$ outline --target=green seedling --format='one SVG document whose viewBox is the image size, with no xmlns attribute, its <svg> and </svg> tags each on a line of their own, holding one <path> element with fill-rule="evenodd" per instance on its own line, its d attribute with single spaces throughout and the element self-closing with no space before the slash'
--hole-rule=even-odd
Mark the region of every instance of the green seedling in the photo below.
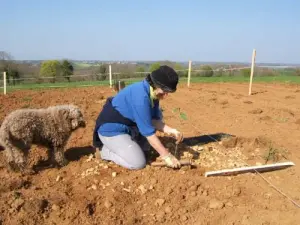
<svg viewBox="0 0 300 225">
<path fill-rule="evenodd" d="M 274 146 L 270 146 L 266 154 L 263 158 L 265 159 L 265 164 L 270 161 L 274 162 L 278 162 L 281 156 L 282 157 L 286 159 L 288 158 L 285 156 L 286 152 L 285 150 L 281 150 L 273 147 Z"/>
<path fill-rule="evenodd" d="M 172 112 L 177 114 L 178 113 L 180 118 L 184 120 L 187 120 L 187 115 L 183 112 L 182 112 L 180 108 L 176 108 L 172 110 Z"/>
</svg>

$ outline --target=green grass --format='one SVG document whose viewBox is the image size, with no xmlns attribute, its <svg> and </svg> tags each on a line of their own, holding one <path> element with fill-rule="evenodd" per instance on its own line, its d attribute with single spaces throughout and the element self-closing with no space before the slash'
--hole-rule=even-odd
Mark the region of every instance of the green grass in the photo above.
<svg viewBox="0 0 300 225">
<path fill-rule="evenodd" d="M 249 82 L 250 78 L 249 77 L 237 76 L 230 77 L 228 76 L 224 76 L 222 77 L 193 77 L 191 78 L 191 82 L 196 83 L 206 83 L 225 82 Z M 261 76 L 257 76 L 253 78 L 253 83 L 256 82 L 265 82 L 269 83 L 273 82 L 282 83 L 300 83 L 300 76 L 290 76 L 287 75 L 283 76 L 273 76 L 275 77 L 269 76 L 264 76 L 266 77 Z M 181 80 L 187 80 L 187 78 L 185 78 Z"/>
<path fill-rule="evenodd" d="M 29 84 L 20 84 L 13 86 L 8 86 L 6 91 L 10 91 L 24 89 L 34 89 L 57 88 L 70 88 L 74 87 L 95 86 L 108 86 L 110 81 L 106 80 L 104 81 L 89 81 L 67 82 L 47 83 L 35 84 L 37 83 Z M 226 76 L 221 77 L 191 77 L 191 83 L 205 83 L 230 82 L 249 83 L 249 77 L 237 76 L 231 76 L 233 77 Z M 267 77 L 257 76 L 253 78 L 253 83 L 263 82 L 264 83 L 289 83 L 300 84 L 300 76 L 292 76 L 285 75 L 281 76 L 265 76 Z M 124 79 L 127 86 L 128 85 L 139 81 L 143 78 L 134 78 L 130 79 Z M 179 83 L 187 83 L 187 78 L 181 78 Z"/>
<path fill-rule="evenodd" d="M 103 81 L 88 81 L 68 82 L 61 82 L 51 83 L 47 83 L 35 84 L 37 83 L 29 84 L 20 84 L 13 86 L 7 86 L 7 91 L 30 89 L 34 89 L 61 88 L 72 88 L 76 87 L 95 86 L 107 86 L 109 85 L 109 81 L 107 80 Z M 142 80 L 140 79 L 130 79 L 126 80 L 126 82 L 127 85 Z"/>
</svg>

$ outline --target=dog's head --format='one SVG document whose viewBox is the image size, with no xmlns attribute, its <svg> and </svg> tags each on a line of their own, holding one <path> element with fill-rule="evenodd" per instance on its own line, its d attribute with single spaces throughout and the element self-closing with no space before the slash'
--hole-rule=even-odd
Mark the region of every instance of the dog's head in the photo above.
<svg viewBox="0 0 300 225">
<path fill-rule="evenodd" d="M 79 107 L 72 105 L 66 105 L 68 106 L 64 106 L 60 109 L 62 114 L 63 114 L 64 119 L 66 119 L 71 122 L 70 123 L 72 130 L 75 130 L 79 128 L 84 128 L 86 127 L 86 123 L 82 113 Z"/>
</svg>

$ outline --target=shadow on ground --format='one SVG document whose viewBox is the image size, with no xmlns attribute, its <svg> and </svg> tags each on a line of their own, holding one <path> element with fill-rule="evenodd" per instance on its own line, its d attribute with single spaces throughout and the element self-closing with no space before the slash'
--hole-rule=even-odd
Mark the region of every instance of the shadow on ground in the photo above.
<svg viewBox="0 0 300 225">
<path fill-rule="evenodd" d="M 234 137 L 236 136 L 230 134 L 224 133 L 214 133 L 216 134 L 211 134 L 199 136 L 192 137 L 186 138 L 183 141 L 184 144 L 188 146 L 192 146 L 196 145 L 207 144 L 214 142 L 218 142 L 225 138 Z"/>
<path fill-rule="evenodd" d="M 86 156 L 91 154 L 95 154 L 96 150 L 93 146 L 84 146 L 82 147 L 76 147 L 70 148 L 65 151 L 65 157 L 70 161 L 78 161 L 81 157 Z"/>
<path fill-rule="evenodd" d="M 65 151 L 65 158 L 69 161 L 77 161 L 84 156 L 87 156 L 91 154 L 94 154 L 96 150 L 94 147 L 90 146 L 85 146 L 81 147 L 76 147 L 70 148 Z M 56 166 L 47 160 L 39 160 L 37 164 L 33 166 L 33 170 L 36 172 L 49 168 L 52 168 Z"/>
</svg>

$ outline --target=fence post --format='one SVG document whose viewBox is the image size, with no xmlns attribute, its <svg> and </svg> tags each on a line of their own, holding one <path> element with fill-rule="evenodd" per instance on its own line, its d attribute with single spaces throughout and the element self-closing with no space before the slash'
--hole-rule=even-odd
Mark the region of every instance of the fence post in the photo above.
<svg viewBox="0 0 300 225">
<path fill-rule="evenodd" d="M 109 76 L 110 84 L 110 88 L 112 88 L 112 76 L 111 65 L 109 65 Z"/>
<path fill-rule="evenodd" d="M 7 83 L 6 78 L 6 72 L 3 72 L 3 78 L 4 90 L 4 94 L 5 96 L 7 92 L 6 87 L 6 81 Z"/>
<path fill-rule="evenodd" d="M 190 87 L 190 83 L 191 73 L 191 65 L 192 61 L 190 60 L 189 61 L 188 77 L 188 81 L 187 86 Z"/>
<path fill-rule="evenodd" d="M 255 60 L 256 54 L 256 49 L 253 49 L 252 58 L 251 73 L 250 77 L 249 90 L 249 95 L 253 94 L 252 93 L 252 83 L 254 71 Z"/>
</svg>

